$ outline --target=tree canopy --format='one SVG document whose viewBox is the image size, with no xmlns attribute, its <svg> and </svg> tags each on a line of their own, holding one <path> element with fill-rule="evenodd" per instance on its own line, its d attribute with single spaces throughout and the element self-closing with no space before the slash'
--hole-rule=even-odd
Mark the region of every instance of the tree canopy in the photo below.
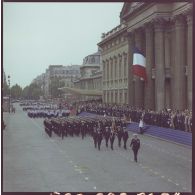
<svg viewBox="0 0 195 195">
<path fill-rule="evenodd" d="M 22 97 L 26 99 L 34 99 L 36 100 L 40 98 L 41 95 L 42 97 L 43 93 L 43 92 L 40 86 L 35 83 L 31 83 L 30 85 L 25 87 L 22 92 Z"/>
<path fill-rule="evenodd" d="M 15 99 L 17 99 L 21 97 L 22 93 L 22 88 L 17 84 L 11 87 L 11 97 Z"/>
</svg>

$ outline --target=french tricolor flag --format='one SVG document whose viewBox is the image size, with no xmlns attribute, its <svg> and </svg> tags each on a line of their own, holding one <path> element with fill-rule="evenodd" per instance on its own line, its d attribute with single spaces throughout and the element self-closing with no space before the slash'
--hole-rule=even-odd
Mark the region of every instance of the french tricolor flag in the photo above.
<svg viewBox="0 0 195 195">
<path fill-rule="evenodd" d="M 134 48 L 133 59 L 133 66 L 132 68 L 133 74 L 138 76 L 144 79 L 144 81 L 148 82 L 147 81 L 146 70 L 146 61 L 145 57 L 141 51 L 137 48 Z"/>
</svg>

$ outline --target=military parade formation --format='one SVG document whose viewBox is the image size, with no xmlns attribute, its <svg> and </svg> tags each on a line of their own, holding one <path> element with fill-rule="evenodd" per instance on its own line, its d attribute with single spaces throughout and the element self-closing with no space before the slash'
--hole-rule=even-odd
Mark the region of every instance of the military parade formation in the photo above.
<svg viewBox="0 0 195 195">
<path fill-rule="evenodd" d="M 55 117 L 53 118 L 60 117 L 68 117 L 70 115 L 70 111 L 68 107 L 67 107 L 60 109 L 59 108 L 57 104 L 34 102 L 24 102 L 19 105 L 22 106 L 23 106 L 23 111 L 27 111 L 29 113 L 27 113 L 30 118 L 50 118 Z"/>
<path fill-rule="evenodd" d="M 99 101 L 85 102 L 80 102 L 76 104 L 77 111 L 77 115 L 70 116 L 71 110 L 69 106 L 62 107 L 60 108 L 57 104 L 47 103 L 36 103 L 28 102 L 19 104 L 23 107 L 23 111 L 27 112 L 27 115 L 31 118 L 44 118 L 43 124 L 45 131 L 50 138 L 54 134 L 62 138 L 80 136 L 84 140 L 85 136 L 89 136 L 93 138 L 94 147 L 100 151 L 102 143 L 104 142 L 106 148 L 110 147 L 112 151 L 114 149 L 114 142 L 117 142 L 118 147 L 122 147 L 127 151 L 127 143 L 129 136 L 127 129 L 127 122 L 139 122 L 140 134 L 143 134 L 144 130 L 144 124 L 158 124 L 158 126 L 170 127 L 169 124 L 171 123 L 170 118 L 172 112 L 169 112 L 169 110 L 165 110 L 160 113 L 156 114 L 150 111 L 146 111 L 141 109 L 134 109 L 122 106 L 112 106 L 101 104 L 103 103 Z M 132 148 L 134 155 L 134 161 L 137 162 L 137 154 L 140 147 L 140 141 L 137 136 L 137 134 L 134 134 L 132 140 L 131 138 L 129 147 Z M 92 115 L 84 116 L 80 115 L 83 111 L 94 114 L 96 115 Z M 175 118 L 172 122 L 177 127 L 178 123 L 176 122 L 174 123 Z M 185 129 L 185 125 L 184 120 L 182 124 L 184 129 Z M 190 129 L 191 122 L 186 129 Z M 181 123 L 181 120 L 178 121 Z"/>
<path fill-rule="evenodd" d="M 125 121 L 122 120 L 116 117 L 102 116 L 92 116 L 88 117 L 84 116 L 80 117 L 81 116 L 73 116 L 75 117 L 63 118 L 55 118 L 45 119 L 43 123 L 44 123 L 45 131 L 49 136 L 50 137 L 52 137 L 52 133 L 54 133 L 63 139 L 65 138 L 63 137 L 69 137 L 79 136 L 83 139 L 87 136 L 92 136 L 93 138 L 94 143 L 94 147 L 100 150 L 102 141 L 105 140 L 105 145 L 108 149 L 110 142 L 110 147 L 113 151 L 114 150 L 114 146 L 113 145 L 116 138 L 117 138 L 118 142 L 118 147 L 121 147 L 122 143 L 121 143 L 123 140 L 123 147 L 126 151 L 127 149 L 127 141 L 129 137 L 127 130 Z M 132 148 L 134 155 L 134 161 L 137 162 L 137 154 L 140 147 L 140 141 L 137 136 L 137 134 L 134 134 L 130 144 L 131 149 Z"/>
<path fill-rule="evenodd" d="M 74 165 L 75 171 L 77 166 L 89 166 L 88 161 L 103 157 L 107 156 L 110 159 L 116 159 L 115 163 L 118 164 L 121 158 L 126 160 L 125 165 L 135 166 L 139 168 L 140 164 L 144 164 L 148 160 L 152 167 L 153 165 L 149 158 L 156 153 L 159 157 L 158 151 L 153 150 L 157 144 L 162 145 L 167 142 L 160 143 L 156 140 L 151 142 L 151 138 L 147 136 L 143 136 L 140 129 L 140 135 L 134 134 L 131 132 L 137 132 L 139 127 L 147 135 L 149 131 L 145 127 L 145 113 L 139 114 L 139 124 L 133 124 L 133 116 L 130 120 L 129 116 L 124 114 L 125 112 L 125 107 L 118 108 L 114 106 L 111 111 L 108 106 L 103 108 L 102 102 L 80 102 L 76 104 L 72 103 L 68 105 L 63 104 L 60 108 L 60 104 L 56 104 L 52 102 L 42 102 L 38 101 L 33 103 L 28 101 L 25 103 L 21 103 L 21 108 L 16 105 L 17 110 L 16 117 L 20 118 L 23 116 L 27 120 L 23 128 L 16 127 L 23 133 L 27 133 L 29 138 L 32 138 L 31 145 L 35 147 L 38 142 L 48 153 L 48 156 L 54 156 L 61 169 L 63 166 L 60 159 L 58 163 L 58 156 L 62 154 L 63 158 L 62 159 L 68 162 L 66 165 L 69 171 L 69 165 Z M 99 163 L 100 169 L 108 164 Z M 77 111 L 75 116 L 72 111 L 73 107 Z M 43 159 L 47 160 L 41 150 L 39 154 L 43 155 Z M 145 150 L 145 147 L 149 148 L 152 150 L 150 151 Z M 111 171 L 118 166 L 108 169 Z M 96 167 L 93 161 L 92 168 Z M 124 109 L 120 114 L 120 109 Z M 49 166 L 53 166 L 51 161 Z M 29 129 L 26 128 L 29 123 Z M 94 157 L 90 153 L 94 153 Z M 81 156 L 82 160 L 78 160 Z M 147 154 L 152 155 L 147 157 Z M 37 137 L 39 141 L 37 142 Z"/>
<path fill-rule="evenodd" d="M 43 123 L 44 123 L 45 131 L 50 137 L 52 137 L 52 133 L 54 133 L 63 139 L 65 138 L 63 137 L 69 137 L 79 136 L 83 139 L 87 136 L 91 136 L 93 139 L 94 143 L 94 147 L 100 150 L 103 139 L 105 140 L 105 146 L 108 148 L 110 142 L 110 146 L 113 151 L 113 145 L 116 138 L 118 139 L 118 146 L 121 147 L 121 142 L 123 139 L 123 145 L 124 149 L 128 149 L 127 148 L 126 144 L 129 137 L 126 127 L 126 123 L 122 120 L 116 117 L 102 116 L 71 116 L 73 117 L 63 118 L 50 118 L 45 119 Z"/>
<path fill-rule="evenodd" d="M 25 103 L 21 103 L 20 105 L 30 118 L 44 118 L 43 123 L 46 134 L 50 137 L 54 134 L 64 139 L 66 137 L 72 137 L 79 136 L 84 140 L 85 136 L 89 136 L 93 138 L 94 147 L 100 150 L 104 139 L 106 148 L 110 147 L 112 151 L 114 149 L 114 143 L 116 139 L 118 147 L 122 147 L 127 151 L 127 143 L 129 136 L 127 129 L 127 124 L 124 118 L 102 115 L 78 116 L 70 116 L 70 111 L 67 106 L 60 109 L 57 105 L 53 104 L 40 103 L 30 102 Z M 135 144 L 131 141 L 132 148 L 134 152 Z M 137 151 L 134 159 L 137 163 Z M 140 147 L 136 146 L 136 150 Z"/>
</svg>

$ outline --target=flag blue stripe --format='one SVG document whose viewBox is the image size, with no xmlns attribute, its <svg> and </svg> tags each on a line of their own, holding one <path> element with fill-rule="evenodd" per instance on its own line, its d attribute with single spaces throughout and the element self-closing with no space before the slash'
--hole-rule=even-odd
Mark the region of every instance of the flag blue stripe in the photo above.
<svg viewBox="0 0 195 195">
<path fill-rule="evenodd" d="M 145 57 L 142 51 L 137 48 L 138 47 L 134 47 L 133 52 L 134 53 L 138 53 L 144 56 Z"/>
</svg>

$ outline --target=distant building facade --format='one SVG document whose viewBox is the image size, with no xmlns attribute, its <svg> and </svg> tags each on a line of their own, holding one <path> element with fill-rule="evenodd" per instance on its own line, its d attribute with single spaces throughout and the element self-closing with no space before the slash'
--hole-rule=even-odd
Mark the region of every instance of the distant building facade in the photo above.
<svg viewBox="0 0 195 195">
<path fill-rule="evenodd" d="M 50 89 L 51 80 L 57 78 L 55 79 L 59 79 L 63 84 L 63 86 L 73 87 L 73 80 L 74 80 L 79 77 L 80 77 L 80 66 L 78 65 L 65 66 L 61 65 L 50 65 L 46 71 L 46 72 L 40 75 L 32 81 L 34 82 L 32 83 L 36 83 L 41 86 L 44 92 L 44 96 L 48 98 L 51 94 Z"/>
<path fill-rule="evenodd" d="M 95 53 L 87 56 L 83 59 L 83 63 L 80 69 L 81 77 L 76 80 L 74 80 L 74 88 L 86 90 L 93 90 L 95 93 L 96 89 L 98 91 L 102 91 L 102 67 L 101 52 L 99 49 L 98 52 Z M 90 95 L 88 96 L 86 95 L 82 97 L 83 100 L 103 98 L 99 95 L 90 96 L 92 95 Z"/>
<path fill-rule="evenodd" d="M 131 106 L 143 107 L 155 110 L 160 110 L 165 108 L 178 109 L 176 110 L 192 109 L 192 4 L 187 2 L 163 3 L 157 3 L 133 2 L 131 3 L 124 3 L 120 16 L 120 25 L 108 32 L 103 34 L 101 42 L 97 44 L 102 50 L 103 78 L 103 101 L 107 103 L 128 104 Z M 148 81 L 146 85 L 138 76 L 133 75 L 131 70 L 133 61 L 133 48 L 136 47 L 142 51 L 146 58 L 146 69 Z"/>
</svg>

